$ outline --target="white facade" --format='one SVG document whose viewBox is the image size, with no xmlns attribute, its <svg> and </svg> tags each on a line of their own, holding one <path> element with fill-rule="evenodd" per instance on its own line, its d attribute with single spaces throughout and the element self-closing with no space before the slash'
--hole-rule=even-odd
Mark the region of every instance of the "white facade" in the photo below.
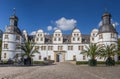
<svg viewBox="0 0 120 79">
<path fill-rule="evenodd" d="M 90 35 L 83 35 L 80 31 L 80 30 L 76 28 L 74 29 L 73 30 L 71 34 L 67 35 L 63 34 L 61 30 L 59 29 L 55 30 L 55 32 L 51 35 L 45 35 L 44 31 L 40 29 L 37 31 L 35 36 L 31 36 L 33 37 L 32 40 L 34 40 L 35 44 L 35 48 L 38 49 L 39 53 L 36 53 L 34 57 L 33 58 L 34 61 L 42 61 L 46 58 L 50 60 L 53 60 L 57 62 L 62 62 L 71 60 L 80 61 L 87 61 L 89 58 L 81 54 L 80 55 L 81 51 L 85 49 L 85 46 L 87 46 L 91 43 L 96 43 L 98 45 L 108 45 L 113 44 L 117 45 L 118 36 L 116 31 L 115 28 L 112 27 L 109 19 L 111 18 L 110 14 L 103 13 L 105 14 L 102 16 L 103 24 L 99 29 L 93 29 Z M 10 58 L 14 58 L 14 57 L 17 53 L 21 53 L 21 50 L 17 50 L 16 47 L 17 44 L 21 44 L 24 40 L 23 41 L 23 35 L 24 37 L 27 41 L 28 40 L 27 36 L 28 36 L 26 31 L 23 31 L 22 37 L 21 34 L 14 32 L 8 32 L 13 30 L 9 30 L 12 25 L 14 25 L 14 23 L 11 23 L 9 27 L 7 28 L 5 33 L 3 35 L 2 53 L 2 60 L 8 60 Z M 99 58 L 96 59 L 99 61 L 103 61 L 103 59 Z M 18 35 L 20 37 L 18 41 L 16 38 L 17 38 Z M 6 44 L 8 45 L 6 48 Z M 16 18 L 15 19 L 16 21 Z"/>
</svg>

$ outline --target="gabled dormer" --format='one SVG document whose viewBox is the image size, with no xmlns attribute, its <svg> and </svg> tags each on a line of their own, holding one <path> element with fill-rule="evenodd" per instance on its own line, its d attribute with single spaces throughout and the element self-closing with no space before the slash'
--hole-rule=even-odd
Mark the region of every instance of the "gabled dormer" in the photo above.
<svg viewBox="0 0 120 79">
<path fill-rule="evenodd" d="M 82 39 L 81 41 L 82 38 L 80 30 L 75 28 L 72 33 L 71 38 L 71 43 L 81 43 Z"/>
<path fill-rule="evenodd" d="M 35 42 L 38 43 L 44 43 L 45 39 L 45 38 L 43 30 L 42 31 L 41 29 L 37 31 L 35 37 Z"/>
<path fill-rule="evenodd" d="M 55 31 L 53 35 L 53 43 L 63 43 L 63 38 L 62 33 L 60 29 L 59 29 L 55 30 Z"/>
</svg>

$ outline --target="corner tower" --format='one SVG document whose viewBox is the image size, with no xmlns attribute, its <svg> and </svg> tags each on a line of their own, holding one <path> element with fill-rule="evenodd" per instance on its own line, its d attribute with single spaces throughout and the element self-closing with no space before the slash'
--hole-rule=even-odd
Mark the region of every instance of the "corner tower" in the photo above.
<svg viewBox="0 0 120 79">
<path fill-rule="evenodd" d="M 10 23 L 6 28 L 5 32 L 3 33 L 2 44 L 2 53 L 1 58 L 2 60 L 6 60 L 10 59 L 15 60 L 15 58 L 16 54 L 20 54 L 21 53 L 21 49 L 17 49 L 19 48 L 17 46 L 21 44 L 23 40 L 21 31 L 20 30 L 18 27 L 18 18 L 15 14 L 15 10 L 14 8 L 13 14 L 14 15 L 10 16 Z"/>
<path fill-rule="evenodd" d="M 100 45 L 111 45 L 112 44 L 117 45 L 118 38 L 118 34 L 115 28 L 111 22 L 111 17 L 112 17 L 110 13 L 106 12 L 102 15 L 102 24 L 99 28 L 98 33 L 97 37 L 98 35 L 98 42 L 96 42 Z"/>
</svg>

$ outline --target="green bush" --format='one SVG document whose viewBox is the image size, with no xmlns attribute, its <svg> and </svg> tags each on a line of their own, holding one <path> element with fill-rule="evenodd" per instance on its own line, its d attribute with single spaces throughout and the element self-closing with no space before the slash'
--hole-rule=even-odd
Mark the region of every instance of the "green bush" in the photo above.
<svg viewBox="0 0 120 79">
<path fill-rule="evenodd" d="M 33 61 L 33 64 L 38 65 L 44 65 L 44 61 Z"/>
<path fill-rule="evenodd" d="M 88 65 L 91 66 L 96 66 L 97 64 L 97 60 L 93 59 L 91 59 L 88 61 Z"/>
<path fill-rule="evenodd" d="M 116 62 L 114 63 L 116 64 L 120 64 L 120 61 Z"/>
<path fill-rule="evenodd" d="M 76 65 L 88 64 L 88 61 L 76 61 Z"/>
</svg>

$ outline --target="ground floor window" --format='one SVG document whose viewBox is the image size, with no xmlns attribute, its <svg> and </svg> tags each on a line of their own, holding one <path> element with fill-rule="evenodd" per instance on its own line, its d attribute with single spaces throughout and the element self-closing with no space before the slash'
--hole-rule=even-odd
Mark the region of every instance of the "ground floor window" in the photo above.
<svg viewBox="0 0 120 79">
<path fill-rule="evenodd" d="M 6 58 L 6 53 L 4 53 L 4 58 Z"/>
<path fill-rule="evenodd" d="M 73 55 L 73 61 L 76 61 L 76 55 Z"/>
<path fill-rule="evenodd" d="M 51 60 L 51 56 L 48 56 L 48 60 Z"/>
<path fill-rule="evenodd" d="M 83 56 L 83 60 L 86 60 L 86 58 L 87 57 Z"/>
</svg>

